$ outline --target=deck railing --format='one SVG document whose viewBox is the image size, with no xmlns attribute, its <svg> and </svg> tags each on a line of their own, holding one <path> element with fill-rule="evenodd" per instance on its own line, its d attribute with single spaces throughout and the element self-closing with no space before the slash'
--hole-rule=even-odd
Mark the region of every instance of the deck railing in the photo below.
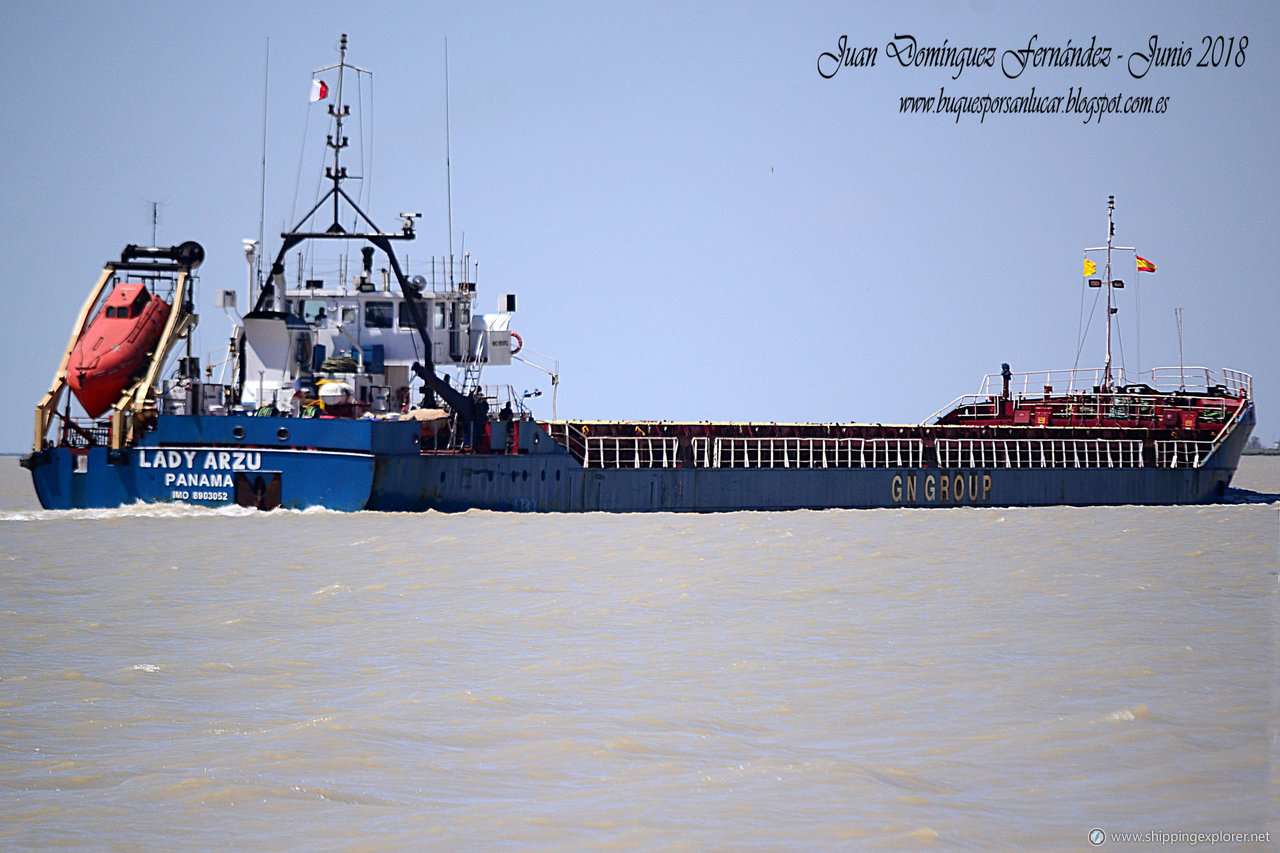
<svg viewBox="0 0 1280 853">
<path fill-rule="evenodd" d="M 910 439 L 693 437 L 693 467 L 706 468 L 916 468 L 924 466 L 924 446 L 922 440 Z M 936 465 L 941 468 L 1114 468 L 1145 467 L 1142 441 L 1134 440 L 1076 439 L 938 439 L 935 445 Z M 578 436 L 583 466 L 596 469 L 680 467 L 678 441 L 676 437 Z M 1217 441 L 1170 440 L 1154 442 L 1157 467 L 1200 467 L 1217 447 Z M 566 438 L 573 439 L 575 431 L 567 431 Z"/>
<path fill-rule="evenodd" d="M 673 437 L 628 436 L 601 436 L 584 438 L 585 455 L 582 459 L 584 467 L 609 468 L 664 468 L 677 466 L 678 439 Z"/>
<path fill-rule="evenodd" d="M 1224 369 L 1219 376 L 1205 368 L 1155 368 L 1150 373 L 1154 393 L 1129 393 L 1117 392 L 1100 396 L 1082 388 L 1079 374 L 1092 377 L 1092 371 L 1049 371 L 1033 374 L 1019 374 L 1020 382 L 1012 383 L 1010 395 L 1016 409 L 1049 408 L 1053 419 L 1072 418 L 1091 419 L 1097 417 L 1118 420 L 1149 417 L 1160 406 L 1194 406 L 1203 418 L 1228 420 L 1232 409 L 1239 411 L 1244 402 L 1252 399 L 1252 376 L 1240 371 Z M 936 423 L 944 416 L 963 408 L 961 415 L 967 420 L 997 419 L 1003 414 L 998 404 L 1000 389 L 992 385 L 999 375 L 988 375 L 983 384 L 983 393 L 959 397 L 926 419 L 926 423 Z M 1034 376 L 1047 380 L 1061 374 L 1061 383 L 1044 382 L 1052 389 L 1047 396 L 1043 387 L 1030 391 L 1027 377 Z M 1223 391 L 1230 396 L 1216 396 Z"/>
<path fill-rule="evenodd" d="M 584 461 L 586 454 L 586 438 L 581 432 L 579 427 L 571 427 L 570 422 L 548 422 L 546 427 L 551 437 L 564 447 L 572 456 L 580 461 Z"/>
<path fill-rule="evenodd" d="M 1134 375 L 1126 374 L 1123 368 L 1112 367 L 1112 379 L 1116 388 L 1132 384 L 1145 384 L 1162 393 L 1186 392 L 1198 395 L 1216 387 L 1224 388 L 1231 394 L 1252 397 L 1252 378 L 1248 373 L 1228 368 L 1217 371 L 1201 366 L 1157 367 Z M 1011 374 L 1010 395 L 1032 398 L 1043 394 L 1045 386 L 1051 386 L 1054 394 L 1089 393 L 1104 383 L 1105 373 L 1101 368 L 1030 371 Z M 989 374 L 984 377 L 978 396 L 983 397 L 995 396 L 1003 391 L 1003 374 Z"/>
<path fill-rule="evenodd" d="M 589 435 L 590 425 L 547 424 L 552 436 L 587 468 L 674 468 L 678 467 L 759 469 L 884 468 L 1075 468 L 1202 467 L 1232 431 L 1246 406 L 1241 405 L 1224 412 L 1225 421 L 1213 440 L 1159 440 L 1149 443 L 1137 439 L 1031 438 L 935 438 L 931 454 L 922 438 L 876 438 L 693 436 L 685 439 L 674 436 L 636 436 Z"/>
<path fill-rule="evenodd" d="M 1181 467 L 1200 468 L 1216 448 L 1218 442 L 1214 441 L 1169 440 L 1155 442 L 1157 466 L 1175 468 Z"/>
<path fill-rule="evenodd" d="M 110 430 L 106 421 L 95 421 L 66 418 L 60 413 L 53 413 L 63 424 L 59 437 L 59 444 L 74 448 L 87 448 L 97 446 L 107 446 L 110 442 Z"/>
<path fill-rule="evenodd" d="M 761 437 L 694 437 L 694 466 L 706 468 L 871 468 L 920 467 L 923 463 L 923 442 L 919 439 L 878 438 L 874 439 L 848 438 Z"/>
<path fill-rule="evenodd" d="M 1124 368 L 1111 368 L 1111 379 L 1117 389 L 1132 384 L 1145 384 L 1162 393 L 1180 392 L 1202 393 L 1218 386 L 1237 396 L 1253 397 L 1253 377 L 1242 370 L 1227 368 L 1216 370 L 1199 366 L 1181 366 L 1181 368 L 1154 368 L 1135 374 L 1126 374 Z M 1044 392 L 1044 386 L 1052 386 L 1053 393 L 1062 394 L 1074 392 L 1088 393 L 1101 386 L 1106 375 L 1102 368 L 1078 368 L 1071 370 L 1030 370 L 1010 375 L 1009 390 L 1010 396 L 1033 397 Z M 1004 389 L 1004 374 L 989 373 L 983 378 L 978 397 L 994 397 Z"/>
<path fill-rule="evenodd" d="M 935 445 L 938 466 L 945 468 L 1065 468 L 1143 467 L 1142 441 L 1136 440 L 1070 439 L 938 439 Z"/>
</svg>

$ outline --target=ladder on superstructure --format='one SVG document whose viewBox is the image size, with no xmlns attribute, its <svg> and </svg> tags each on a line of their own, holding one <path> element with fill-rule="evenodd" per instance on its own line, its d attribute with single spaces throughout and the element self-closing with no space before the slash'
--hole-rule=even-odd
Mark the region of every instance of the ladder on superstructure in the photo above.
<svg viewBox="0 0 1280 853">
<path fill-rule="evenodd" d="M 478 389 L 482 389 L 480 382 L 480 378 L 483 366 L 478 357 L 470 358 L 464 363 L 464 370 L 462 384 L 462 393 L 465 395 L 470 395 Z"/>
</svg>

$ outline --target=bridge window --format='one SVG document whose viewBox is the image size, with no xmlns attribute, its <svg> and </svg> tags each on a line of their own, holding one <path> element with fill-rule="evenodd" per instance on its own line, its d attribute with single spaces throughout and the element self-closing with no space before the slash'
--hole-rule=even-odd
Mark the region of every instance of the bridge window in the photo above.
<svg viewBox="0 0 1280 853">
<path fill-rule="evenodd" d="M 393 303 L 384 301 L 371 301 L 365 303 L 365 328 L 392 328 L 394 316 L 393 309 Z"/>
<path fill-rule="evenodd" d="M 398 308 L 399 317 L 398 318 L 399 326 L 403 329 L 413 329 L 414 327 L 409 301 L 405 300 L 400 302 Z"/>
<path fill-rule="evenodd" d="M 303 299 L 299 301 L 300 315 L 306 322 L 321 325 L 328 319 L 329 313 L 326 300 L 318 299 Z"/>
</svg>

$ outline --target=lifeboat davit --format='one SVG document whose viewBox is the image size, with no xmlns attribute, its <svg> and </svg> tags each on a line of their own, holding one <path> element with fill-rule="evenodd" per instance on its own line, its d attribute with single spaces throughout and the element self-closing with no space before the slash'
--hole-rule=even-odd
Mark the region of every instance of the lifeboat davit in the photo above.
<svg viewBox="0 0 1280 853">
<path fill-rule="evenodd" d="M 90 418 L 97 418 L 111 408 L 133 380 L 160 337 L 171 309 L 168 303 L 148 291 L 143 283 L 118 283 L 76 344 L 68 361 L 67 383 Z"/>
</svg>

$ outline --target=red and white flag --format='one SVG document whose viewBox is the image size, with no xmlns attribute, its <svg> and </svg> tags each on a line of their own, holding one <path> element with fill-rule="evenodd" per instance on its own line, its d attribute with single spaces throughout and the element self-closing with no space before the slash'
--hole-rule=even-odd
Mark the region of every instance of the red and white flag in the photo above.
<svg viewBox="0 0 1280 853">
<path fill-rule="evenodd" d="M 316 102 L 327 98 L 329 90 L 327 84 L 322 80 L 317 78 L 312 80 L 310 98 L 310 102 Z"/>
</svg>

